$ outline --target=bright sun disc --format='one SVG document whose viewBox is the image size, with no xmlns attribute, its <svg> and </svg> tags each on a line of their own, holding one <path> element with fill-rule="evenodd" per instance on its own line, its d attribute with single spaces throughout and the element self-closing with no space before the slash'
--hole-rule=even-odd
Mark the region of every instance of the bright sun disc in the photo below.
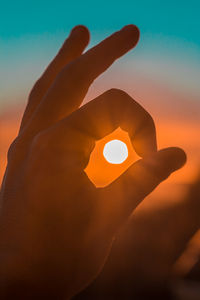
<svg viewBox="0 0 200 300">
<path fill-rule="evenodd" d="M 105 158 L 109 163 L 116 164 L 120 164 L 124 162 L 127 159 L 128 155 L 128 149 L 125 143 L 119 140 L 115 139 L 116 140 L 112 140 L 105 144 L 103 151 L 103 154 Z"/>
</svg>

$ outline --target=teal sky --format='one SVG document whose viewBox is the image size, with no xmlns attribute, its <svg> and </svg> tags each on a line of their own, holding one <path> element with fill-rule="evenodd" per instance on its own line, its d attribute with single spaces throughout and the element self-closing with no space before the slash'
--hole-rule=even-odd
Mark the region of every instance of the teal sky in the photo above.
<svg viewBox="0 0 200 300">
<path fill-rule="evenodd" d="M 183 0 L 171 0 L 167 1 L 157 0 L 144 0 L 130 1 L 124 0 L 120 1 L 112 0 L 92 1 L 88 0 L 84 1 L 71 1 L 31 0 L 27 1 L 23 0 L 18 1 L 15 0 L 11 1 L 1 1 L 0 26 L 0 35 L 2 39 L 18 38 L 24 35 L 48 33 L 55 33 L 70 28 L 75 25 L 81 23 L 87 25 L 91 30 L 102 31 L 109 31 L 117 29 L 128 23 L 136 23 L 140 28 L 142 32 L 147 32 L 166 35 L 176 36 L 195 43 L 200 43 L 199 25 L 200 25 L 199 15 L 200 7 L 200 2 L 196 0 L 187 1 Z"/>
<path fill-rule="evenodd" d="M 200 74 L 200 1 L 196 0 L 187 1 L 183 0 L 155 1 L 142 0 L 132 1 L 123 0 L 81 1 L 60 1 L 33 0 L 25 1 L 0 1 L 0 94 L 0 105 L 9 103 L 25 97 L 32 84 L 52 57 L 72 27 L 78 24 L 83 24 L 89 27 L 92 35 L 92 44 L 114 31 L 130 23 L 136 24 L 141 29 L 141 40 L 134 54 L 130 54 L 124 61 L 130 61 L 136 64 L 140 71 L 156 78 L 162 78 L 167 81 L 173 77 L 179 87 L 181 81 L 197 92 L 200 92 L 197 78 Z M 170 64 L 173 68 L 170 74 Z M 126 64 L 128 70 L 130 64 Z M 189 76 L 186 75 L 188 69 Z"/>
</svg>

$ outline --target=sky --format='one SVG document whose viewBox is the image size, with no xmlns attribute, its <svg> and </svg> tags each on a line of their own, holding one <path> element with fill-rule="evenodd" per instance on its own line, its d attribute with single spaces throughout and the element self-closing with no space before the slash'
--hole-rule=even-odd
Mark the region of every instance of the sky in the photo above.
<svg viewBox="0 0 200 300">
<path fill-rule="evenodd" d="M 200 4 L 199 0 L 185 1 L 150 1 L 146 0 L 136 1 L 91 1 L 49 1 L 45 0 L 15 1 L 1 1 L 0 20 L 0 95 L 0 108 L 15 101 L 24 101 L 31 86 L 54 55 L 73 26 L 80 24 L 87 25 L 91 32 L 91 45 L 127 24 L 134 23 L 141 29 L 141 39 L 136 49 L 117 64 L 128 62 L 126 69 L 134 70 L 135 67 L 144 75 L 175 84 L 184 86 L 197 95 L 200 91 L 198 80 L 200 73 L 200 20 L 199 16 Z"/>
<path fill-rule="evenodd" d="M 133 23 L 139 27 L 141 34 L 140 42 L 135 49 L 117 62 L 102 76 L 94 84 L 87 95 L 86 102 L 113 86 L 125 90 L 149 110 L 158 124 L 158 134 L 160 138 L 160 145 L 167 145 L 170 139 L 186 147 L 190 155 L 195 158 L 193 162 L 193 169 L 200 149 L 198 138 L 200 119 L 200 86 L 199 82 L 200 74 L 200 20 L 199 16 L 200 4 L 199 0 L 150 1 L 146 0 L 128 1 L 107 0 L 97 1 L 59 1 L 36 0 L 22 1 L 0 1 L 0 123 L 2 119 L 0 142 L 6 141 L 0 152 L 4 157 L 8 144 L 15 134 L 19 123 L 18 108 L 24 107 L 31 87 L 55 54 L 70 31 L 72 27 L 78 24 L 84 24 L 90 29 L 91 35 L 90 47 L 108 35 L 127 24 Z"/>
</svg>

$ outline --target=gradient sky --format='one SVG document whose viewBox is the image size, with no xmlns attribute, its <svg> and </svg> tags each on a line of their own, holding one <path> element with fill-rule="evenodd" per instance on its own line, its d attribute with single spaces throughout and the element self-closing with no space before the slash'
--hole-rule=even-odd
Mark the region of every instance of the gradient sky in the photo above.
<svg viewBox="0 0 200 300">
<path fill-rule="evenodd" d="M 94 83 L 90 89 L 85 101 L 89 100 L 108 89 L 115 87 L 123 89 L 148 110 L 155 120 L 159 147 L 179 146 L 186 151 L 188 160 L 186 165 L 162 184 L 150 195 L 145 203 L 151 207 L 162 207 L 165 199 L 171 205 L 172 201 L 183 196 L 185 186 L 192 181 L 200 167 L 200 141 L 199 137 L 200 127 L 200 0 L 100 0 L 0 0 L 0 185 L 5 171 L 7 160 L 7 152 L 10 144 L 16 136 L 20 121 L 22 111 L 26 103 L 29 91 L 46 66 L 54 56 L 73 26 L 84 23 L 91 31 L 91 41 L 90 46 L 127 24 L 135 24 L 139 27 L 141 34 L 140 41 L 136 48 L 118 61 L 98 79 Z M 87 171 L 89 178 L 99 186 L 106 184 L 122 173 L 133 162 L 129 150 L 129 157 L 125 164 L 116 169 L 116 165 L 108 166 L 99 154 L 102 150 L 102 144 L 98 144 L 91 156 Z M 104 139 L 117 138 L 115 132 Z M 123 140 L 128 144 L 127 139 Z"/>
<path fill-rule="evenodd" d="M 89 91 L 86 101 L 112 87 L 120 88 L 126 91 L 149 111 L 155 119 L 157 126 L 159 145 L 163 147 L 170 145 L 182 146 L 187 152 L 190 162 L 188 166 L 195 169 L 199 159 L 200 145 L 199 141 L 200 119 L 200 20 L 199 16 L 200 6 L 200 1 L 196 0 L 187 1 L 183 0 L 156 1 L 144 0 L 130 1 L 124 0 L 120 1 L 106 0 L 98 1 L 54 1 L 38 0 L 4 1 L 0 0 L 0 120 L 1 124 L 0 133 L 0 164 L 5 167 L 7 147 L 16 134 L 20 119 L 17 113 L 18 107 L 24 107 L 31 87 L 57 51 L 73 26 L 80 24 L 87 25 L 91 32 L 91 41 L 90 46 L 127 24 L 133 23 L 139 27 L 141 32 L 140 42 L 135 49 L 117 62 L 102 76 L 96 80 Z M 3 173 L 0 169 L 0 180 Z"/>
<path fill-rule="evenodd" d="M 16 1 L 1 1 L 0 20 L 0 108 L 4 107 L 13 102 L 24 101 L 32 85 L 62 43 L 72 27 L 77 24 L 84 24 L 90 28 L 92 37 L 91 45 L 112 32 L 119 29 L 126 24 L 133 23 L 141 29 L 141 39 L 136 49 L 120 61 L 117 66 L 123 65 L 132 77 L 136 72 L 144 76 L 158 80 L 178 89 L 186 89 L 186 92 L 194 94 L 196 99 L 200 92 L 199 82 L 200 72 L 200 20 L 199 16 L 200 4 L 199 0 L 185 1 L 150 1 L 146 0 L 130 1 L 125 0 L 121 1 L 106 0 L 100 1 L 48 1 L 44 0 Z"/>
</svg>

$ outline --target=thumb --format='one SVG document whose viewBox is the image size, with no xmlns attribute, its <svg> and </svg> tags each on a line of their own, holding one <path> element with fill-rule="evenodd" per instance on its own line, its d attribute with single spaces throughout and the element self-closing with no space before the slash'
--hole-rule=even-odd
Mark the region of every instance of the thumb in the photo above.
<svg viewBox="0 0 200 300">
<path fill-rule="evenodd" d="M 142 159 L 138 161 L 134 164 L 124 173 L 116 180 L 108 186 L 101 190 L 104 195 L 104 199 L 106 199 L 106 207 L 110 222 L 114 222 L 114 226 L 120 225 L 124 221 L 129 217 L 132 212 L 141 201 L 149 194 L 163 181 L 168 178 L 171 173 L 179 169 L 185 164 L 186 160 L 186 154 L 182 149 L 173 147 L 171 148 L 166 148 L 154 153 L 150 157 Z"/>
</svg>

